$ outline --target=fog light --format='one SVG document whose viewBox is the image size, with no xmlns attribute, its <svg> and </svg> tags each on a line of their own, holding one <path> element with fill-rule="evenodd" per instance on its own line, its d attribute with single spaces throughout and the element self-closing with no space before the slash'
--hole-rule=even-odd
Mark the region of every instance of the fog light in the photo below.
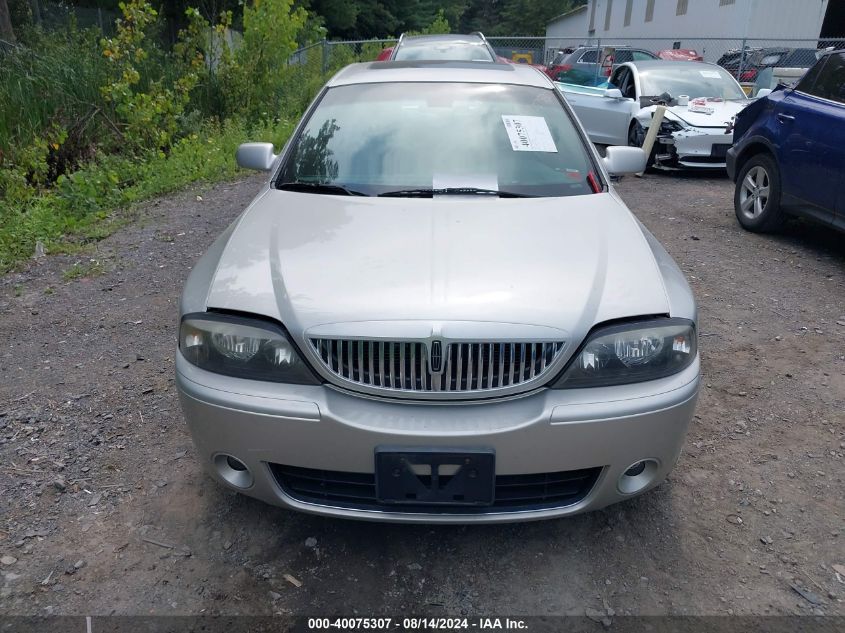
<svg viewBox="0 0 845 633">
<path fill-rule="evenodd" d="M 655 482 L 657 476 L 659 465 L 657 461 L 653 459 L 646 459 L 636 462 L 627 468 L 619 478 L 617 486 L 619 491 L 623 494 L 637 494 Z"/>
<path fill-rule="evenodd" d="M 213 458 L 213 463 L 216 470 L 220 477 L 232 486 L 243 489 L 251 487 L 254 482 L 254 477 L 246 464 L 234 456 L 220 453 Z"/>
<path fill-rule="evenodd" d="M 244 471 L 248 470 L 246 466 L 241 461 L 236 458 L 232 456 L 226 456 L 226 462 L 229 467 L 233 470 L 238 471 Z"/>
<path fill-rule="evenodd" d="M 625 476 L 631 477 L 635 477 L 640 474 L 645 470 L 646 464 L 643 460 L 635 464 L 629 468 L 625 472 Z"/>
</svg>

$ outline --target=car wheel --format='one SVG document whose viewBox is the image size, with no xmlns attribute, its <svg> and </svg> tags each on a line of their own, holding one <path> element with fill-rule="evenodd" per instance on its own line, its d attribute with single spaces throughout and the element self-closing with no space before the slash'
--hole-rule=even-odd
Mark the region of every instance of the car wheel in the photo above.
<svg viewBox="0 0 845 633">
<path fill-rule="evenodd" d="M 644 142 L 646 133 L 640 122 L 635 119 L 629 127 L 628 142 L 629 146 L 638 147 L 642 147 Z"/>
<path fill-rule="evenodd" d="M 634 120 L 630 126 L 628 134 L 628 145 L 634 147 L 638 147 L 642 148 L 645 140 L 646 131 L 638 120 Z M 649 155 L 647 161 L 647 168 L 654 166 L 657 145 L 656 141 Z"/>
<path fill-rule="evenodd" d="M 742 227 L 753 232 L 762 232 L 773 231 L 780 227 L 784 219 L 780 204 L 781 192 L 780 176 L 777 164 L 773 157 L 767 154 L 758 154 L 749 159 L 741 169 L 736 182 L 734 201 L 736 216 Z"/>
</svg>

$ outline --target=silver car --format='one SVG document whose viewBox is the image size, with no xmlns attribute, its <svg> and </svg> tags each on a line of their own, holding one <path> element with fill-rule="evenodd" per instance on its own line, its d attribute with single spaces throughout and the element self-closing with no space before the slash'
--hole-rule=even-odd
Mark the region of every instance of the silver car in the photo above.
<svg viewBox="0 0 845 633">
<path fill-rule="evenodd" d="M 201 462 L 221 484 L 277 506 L 338 517 L 413 522 L 502 522 L 558 517 L 600 508 L 656 487 L 677 462 L 700 388 L 695 301 L 680 269 L 613 191 L 609 176 L 642 170 L 646 159 L 640 148 L 610 147 L 601 159 L 549 78 L 530 66 L 431 62 L 385 62 L 347 66 L 323 88 L 279 156 L 270 144 L 244 144 L 237 153 L 241 166 L 269 170 L 271 176 L 253 201 L 193 268 L 183 293 L 176 374 L 182 406 Z"/>
<path fill-rule="evenodd" d="M 476 32 L 468 35 L 453 34 L 408 36 L 402 34 L 393 48 L 390 58 L 393 61 L 410 61 L 429 60 L 454 61 L 497 62 L 497 55 L 482 33 Z"/>
</svg>

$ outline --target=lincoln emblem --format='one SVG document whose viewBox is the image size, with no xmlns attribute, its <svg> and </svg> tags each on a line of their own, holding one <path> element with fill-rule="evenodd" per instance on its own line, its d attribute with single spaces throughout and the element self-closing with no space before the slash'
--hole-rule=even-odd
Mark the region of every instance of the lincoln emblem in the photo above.
<svg viewBox="0 0 845 633">
<path fill-rule="evenodd" d="M 430 363 L 431 371 L 438 374 L 442 369 L 442 345 L 440 340 L 431 341 L 430 350 Z"/>
</svg>

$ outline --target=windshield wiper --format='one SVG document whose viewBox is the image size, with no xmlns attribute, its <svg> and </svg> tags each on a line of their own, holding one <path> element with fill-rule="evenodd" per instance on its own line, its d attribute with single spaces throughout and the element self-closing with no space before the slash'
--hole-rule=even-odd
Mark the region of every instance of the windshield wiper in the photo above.
<svg viewBox="0 0 845 633">
<path fill-rule="evenodd" d="M 340 195 L 357 196 L 366 196 L 368 194 L 336 184 L 301 181 L 291 181 L 278 184 L 275 187 L 280 190 L 297 191 L 311 193 Z"/>
<path fill-rule="evenodd" d="M 379 194 L 379 197 L 417 197 L 428 198 L 437 195 L 487 195 L 496 196 L 504 198 L 512 198 L 535 197 L 528 194 L 472 187 L 448 187 L 446 188 L 419 188 L 390 191 Z"/>
</svg>

